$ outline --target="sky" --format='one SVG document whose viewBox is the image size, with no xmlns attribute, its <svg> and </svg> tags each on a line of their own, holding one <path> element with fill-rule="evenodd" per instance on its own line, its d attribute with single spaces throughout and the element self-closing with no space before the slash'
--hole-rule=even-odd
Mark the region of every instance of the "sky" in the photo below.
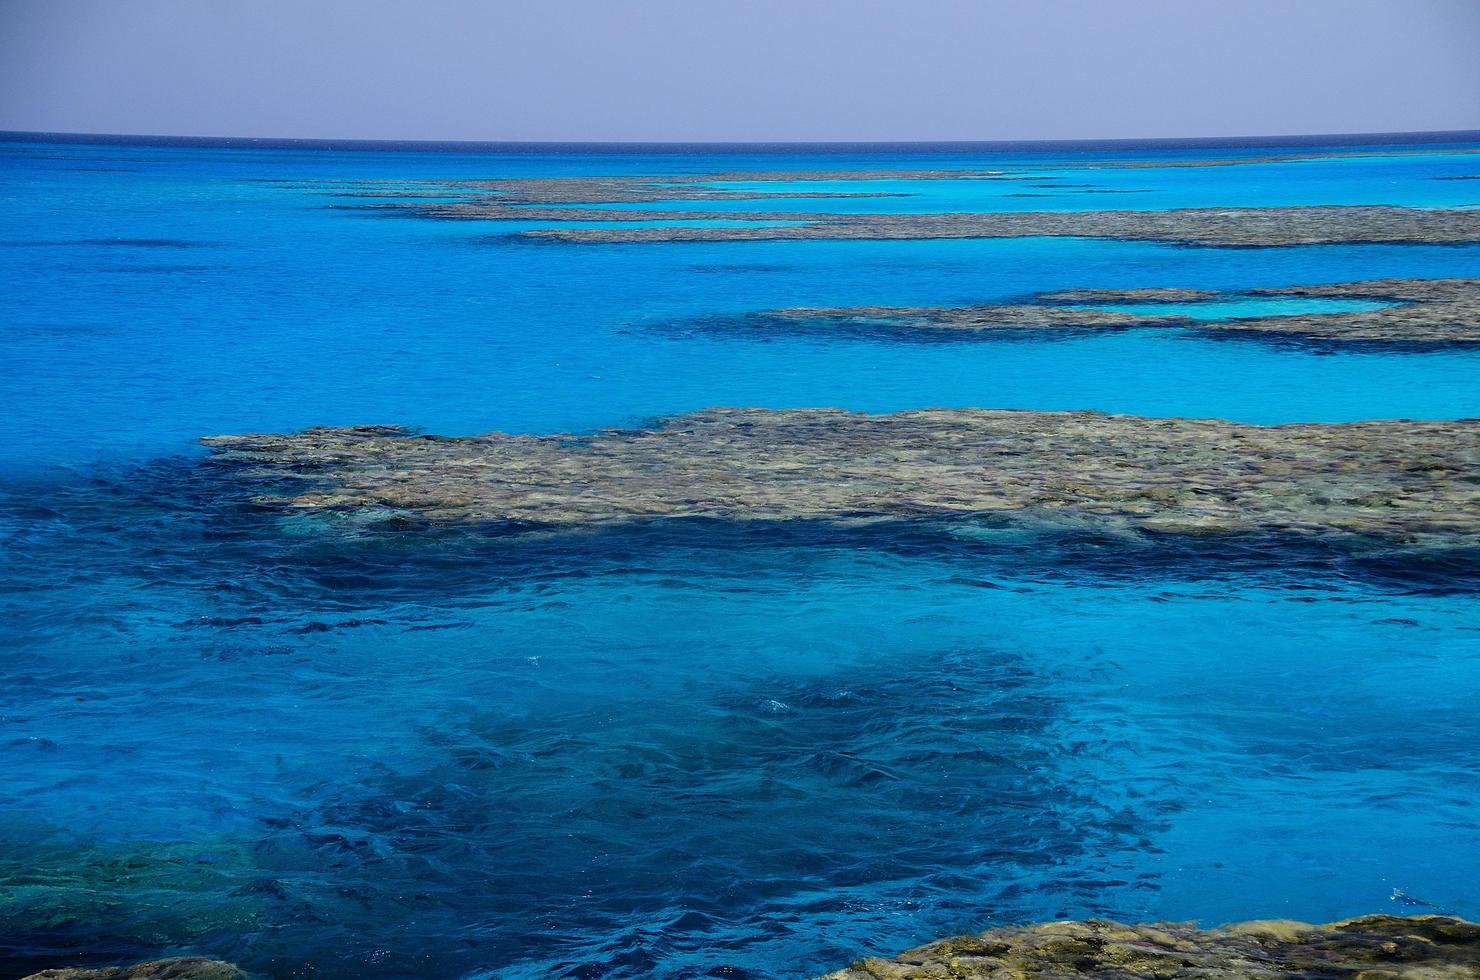
<svg viewBox="0 0 1480 980">
<path fill-rule="evenodd" d="M 1480 0 L 636 0 L 0 0 L 0 130 L 207 136 L 520 141 L 875 141 L 1201 137 L 1480 129 Z"/>
</svg>

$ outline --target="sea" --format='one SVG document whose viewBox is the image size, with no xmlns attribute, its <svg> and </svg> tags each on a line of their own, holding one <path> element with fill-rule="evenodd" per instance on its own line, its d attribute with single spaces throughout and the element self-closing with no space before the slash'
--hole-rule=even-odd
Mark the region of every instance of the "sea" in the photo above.
<svg viewBox="0 0 1480 980">
<path fill-rule="evenodd" d="M 1372 204 L 1480 207 L 1480 171 L 1480 134 L 1133 143 L 850 145 L 404 144 L 5 135 L 0 144 L 0 574 L 0 976 L 190 954 L 219 957 L 266 977 L 807 977 L 953 933 L 1059 918 L 1322 921 L 1369 912 L 1480 914 L 1480 557 L 1358 554 L 1280 539 L 1150 538 L 992 521 L 847 527 L 807 522 L 675 521 L 525 533 L 317 522 L 256 507 L 197 443 L 210 435 L 360 424 L 400 424 L 429 434 L 587 433 L 715 406 L 1069 409 L 1271 423 L 1480 417 L 1480 349 L 1278 344 L 1182 328 L 985 339 L 767 329 L 763 312 L 788 307 L 996 304 L 1053 289 L 1170 286 L 1227 291 L 1375 278 L 1480 276 L 1480 245 L 1357 244 L 1237 249 L 1083 238 L 588 244 L 520 237 L 524 229 L 607 226 L 596 203 L 568 221 L 449 220 L 370 207 L 356 189 L 469 179 L 726 174 L 729 189 L 887 192 L 896 196 L 702 202 L 706 212 L 968 212 Z M 1094 195 L 982 180 L 744 181 L 744 172 L 1013 170 L 1122 192 Z M 1230 161 L 1216 166 L 1086 168 L 1087 163 Z M 654 223 L 694 202 L 649 201 Z M 1255 315 L 1248 299 L 1204 316 Z"/>
</svg>

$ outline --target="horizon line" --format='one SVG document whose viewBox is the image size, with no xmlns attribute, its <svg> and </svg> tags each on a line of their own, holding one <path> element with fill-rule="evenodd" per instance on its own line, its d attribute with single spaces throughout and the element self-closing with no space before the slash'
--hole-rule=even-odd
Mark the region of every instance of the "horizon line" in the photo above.
<svg viewBox="0 0 1480 980">
<path fill-rule="evenodd" d="M 1156 145 L 1191 149 L 1198 148 L 1312 145 L 1342 145 L 1351 146 L 1480 141 L 1480 129 L 1356 133 L 1277 134 L 1226 136 L 960 140 L 786 140 L 764 141 L 690 140 L 535 140 L 403 139 L 326 137 L 217 136 L 0 130 L 0 142 L 213 146 L 245 148 L 281 148 L 413 150 L 417 148 L 458 150 L 547 148 L 666 149 L 705 148 L 792 148 L 825 149 L 874 147 L 984 149 L 1138 147 Z"/>
</svg>

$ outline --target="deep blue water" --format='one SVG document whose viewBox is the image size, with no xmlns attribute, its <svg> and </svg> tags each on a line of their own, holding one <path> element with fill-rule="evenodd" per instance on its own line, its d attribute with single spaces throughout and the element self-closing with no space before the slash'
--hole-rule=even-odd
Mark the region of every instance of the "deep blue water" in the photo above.
<svg viewBox="0 0 1480 980">
<path fill-rule="evenodd" d="M 1003 199 L 1014 183 L 938 182 L 907 198 L 756 202 L 743 211 L 1314 204 L 1480 205 L 1480 182 L 1433 179 L 1480 172 L 1473 142 L 1425 146 L 1422 153 L 1206 168 L 1081 170 L 1066 165 L 1103 159 L 1273 153 L 1279 148 L 925 149 L 480 151 L 11 142 L 0 144 L 0 401 L 9 411 L 0 459 L 0 976 L 71 962 L 121 962 L 192 950 L 282 977 L 802 976 L 953 931 L 1055 916 L 1227 920 L 1440 909 L 1480 917 L 1479 621 L 1474 554 L 1387 560 L 1268 540 L 1181 543 L 972 522 L 845 531 L 812 526 L 681 525 L 511 538 L 464 532 L 398 534 L 257 513 L 194 446 L 201 434 L 368 422 L 405 423 L 441 433 L 582 431 L 710 405 L 1083 408 L 1259 422 L 1480 416 L 1480 353 L 1303 347 L 1164 330 L 958 343 L 716 327 L 774 307 L 990 302 L 1058 288 L 1164 286 L 1236 289 L 1378 277 L 1480 275 L 1480 247 L 1366 246 L 1233 250 L 1088 240 L 789 242 L 584 246 L 515 240 L 509 225 L 385 217 L 330 207 L 351 201 L 297 181 L 1005 165 L 1147 193 Z"/>
</svg>

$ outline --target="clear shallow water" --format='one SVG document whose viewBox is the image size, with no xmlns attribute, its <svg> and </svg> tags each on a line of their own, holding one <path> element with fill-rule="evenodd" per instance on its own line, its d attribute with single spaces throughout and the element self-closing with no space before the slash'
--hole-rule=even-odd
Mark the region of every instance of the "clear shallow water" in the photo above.
<svg viewBox="0 0 1480 980">
<path fill-rule="evenodd" d="M 966 178 L 961 180 L 909 179 L 797 181 L 718 181 L 708 186 L 750 192 L 889 194 L 879 197 L 770 199 L 762 201 L 655 201 L 611 206 L 636 209 L 870 213 L 1156 210 L 1175 208 L 1398 204 L 1417 207 L 1470 207 L 1476 204 L 1472 181 L 1444 179 L 1480 173 L 1480 156 L 1405 152 L 1382 156 L 1361 155 L 1204 168 L 1102 168 L 1086 162 L 1066 167 L 1063 160 L 1030 165 L 1025 179 Z M 1023 175 L 1024 162 L 1012 161 L 1004 177 Z"/>
<path fill-rule="evenodd" d="M 721 334 L 683 324 L 782 306 L 983 302 L 1065 287 L 1185 286 L 1228 289 L 1374 277 L 1473 274 L 1480 249 L 1407 247 L 1223 250 L 1085 241 L 722 244 L 592 248 L 509 241 L 506 226 L 382 218 L 324 208 L 331 198 L 265 181 L 838 167 L 837 155 L 575 156 L 1 144 L 4 400 L 10 408 L 0 509 L 0 786 L 0 972 L 194 949 L 274 975 L 387 976 L 795 976 L 989 922 L 1100 914 L 1137 918 L 1328 917 L 1389 908 L 1394 887 L 1433 907 L 1479 916 L 1473 705 L 1480 677 L 1473 555 L 1417 563 L 1326 554 L 1277 541 L 1158 542 L 998 527 L 681 527 L 513 539 L 464 534 L 401 537 L 259 515 L 194 454 L 201 433 L 397 421 L 439 432 L 584 430 L 712 404 L 1078 408 L 1275 421 L 1480 415 L 1475 354 L 1315 351 L 1146 331 L 1068 341 L 938 344 Z M 1215 181 L 1286 179 L 1262 167 L 1131 172 Z M 960 158 L 879 155 L 849 165 L 971 165 Z"/>
<path fill-rule="evenodd" d="M 1171 315 L 1187 317 L 1194 320 L 1211 321 L 1256 318 L 1270 316 L 1361 312 L 1382 309 L 1396 304 L 1382 301 L 1294 297 L 1253 297 L 1183 303 L 1146 303 L 1089 305 L 1078 308 L 1102 309 L 1139 315 Z"/>
<path fill-rule="evenodd" d="M 1198 338 L 1137 333 L 1079 341 L 940 347 L 773 337 L 766 343 L 669 329 L 696 319 L 790 306 L 993 302 L 1051 289 L 1087 286 L 1178 286 L 1230 289 L 1386 276 L 1473 275 L 1480 247 L 1359 246 L 1268 250 L 1187 249 L 1153 244 L 1058 239 L 938 242 L 771 242 L 602 247 L 535 245 L 506 237 L 525 225 L 397 219 L 324 207 L 342 199 L 272 183 L 280 179 L 429 179 L 438 177 L 838 167 L 837 156 L 597 157 L 7 144 L 0 148 L 0 202 L 7 216 L 0 242 L 0 274 L 16 285 L 3 298 L 8 369 L 0 372 L 0 400 L 17 407 L 0 452 L 0 472 L 187 452 L 202 433 L 369 421 L 407 423 L 442 432 L 583 430 L 712 405 L 835 405 L 876 412 L 929 405 L 1065 408 L 1232 418 L 1254 422 L 1474 415 L 1477 353 L 1292 352 Z M 967 166 L 985 161 L 910 156 L 852 161 L 853 166 Z M 1204 174 L 1221 183 L 1258 166 L 1134 172 Z M 1469 188 L 1477 182 L 1429 182 Z"/>
</svg>

